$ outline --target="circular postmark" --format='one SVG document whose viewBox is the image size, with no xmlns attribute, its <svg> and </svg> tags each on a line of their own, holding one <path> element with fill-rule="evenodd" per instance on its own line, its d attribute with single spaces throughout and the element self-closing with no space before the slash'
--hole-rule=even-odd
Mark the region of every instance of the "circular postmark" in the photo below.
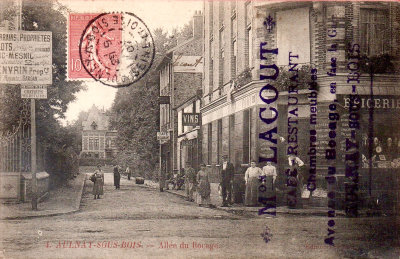
<svg viewBox="0 0 400 259">
<path fill-rule="evenodd" d="M 89 22 L 82 34 L 79 46 L 79 53 L 84 68 L 95 80 L 112 87 L 126 87 L 137 81 L 147 73 L 153 63 L 155 52 L 154 40 L 149 30 L 142 20 L 133 13 L 123 12 L 125 13 L 104 13 L 99 15 Z"/>
</svg>

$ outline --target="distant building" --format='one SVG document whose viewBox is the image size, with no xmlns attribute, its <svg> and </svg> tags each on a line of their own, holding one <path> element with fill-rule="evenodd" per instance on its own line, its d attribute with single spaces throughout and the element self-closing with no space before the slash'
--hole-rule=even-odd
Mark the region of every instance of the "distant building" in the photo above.
<svg viewBox="0 0 400 259">
<path fill-rule="evenodd" d="M 157 68 L 160 74 L 160 134 L 167 137 L 160 141 L 160 167 L 162 176 L 181 169 L 186 161 L 190 162 L 194 168 L 197 168 L 201 153 L 200 150 L 201 145 L 198 132 L 200 129 L 200 121 L 198 117 L 200 110 L 200 101 L 197 97 L 201 91 L 202 83 L 203 61 L 202 53 L 203 41 L 203 14 L 199 11 L 193 15 L 193 37 L 183 42 L 178 42 L 177 46 L 169 50 L 163 58 Z M 183 112 L 192 119 L 197 115 L 196 123 L 191 123 L 190 126 L 183 126 L 182 121 Z"/>
<path fill-rule="evenodd" d="M 109 117 L 104 110 L 100 110 L 94 104 L 89 111 L 88 115 L 86 120 L 82 122 L 82 146 L 81 157 L 104 158 L 111 158 L 115 156 L 117 152 L 117 149 L 115 144 L 115 140 L 117 136 L 117 131 L 110 129 Z"/>
</svg>

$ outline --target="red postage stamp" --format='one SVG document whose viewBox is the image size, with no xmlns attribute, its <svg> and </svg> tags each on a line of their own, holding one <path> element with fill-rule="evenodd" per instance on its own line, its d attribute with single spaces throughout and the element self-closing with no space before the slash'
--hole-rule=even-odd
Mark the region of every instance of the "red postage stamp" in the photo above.
<svg viewBox="0 0 400 259">
<path fill-rule="evenodd" d="M 154 60 L 155 50 L 154 42 L 150 31 L 143 21 L 133 13 L 125 12 L 123 13 L 104 13 L 99 15 L 90 21 L 82 33 L 79 44 L 79 53 L 82 64 L 87 73 L 95 80 L 109 86 L 116 87 L 123 87 L 131 85 L 145 75 L 150 68 Z"/>
<path fill-rule="evenodd" d="M 87 13 L 85 14 L 70 14 L 68 22 L 69 26 L 68 31 L 68 80 L 86 80 L 93 79 L 106 85 L 114 87 L 121 87 L 130 85 L 140 79 L 148 71 L 152 64 L 155 52 L 154 43 L 153 39 L 149 30 L 142 20 L 132 13 L 114 13 L 92 14 Z"/>
<path fill-rule="evenodd" d="M 92 78 L 89 73 L 87 73 L 82 64 L 79 54 L 79 46 L 82 33 L 85 29 L 90 21 L 99 15 L 99 13 L 95 14 L 91 13 L 70 13 L 68 19 L 68 53 L 67 78 L 71 80 L 89 79 Z"/>
</svg>

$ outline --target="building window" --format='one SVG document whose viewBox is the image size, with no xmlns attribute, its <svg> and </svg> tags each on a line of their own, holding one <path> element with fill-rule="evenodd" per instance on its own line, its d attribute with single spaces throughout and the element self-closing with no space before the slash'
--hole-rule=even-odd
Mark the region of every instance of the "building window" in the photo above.
<svg viewBox="0 0 400 259">
<path fill-rule="evenodd" d="M 94 142 L 94 139 L 93 138 L 89 138 L 89 150 L 94 150 L 93 146 Z"/>
<path fill-rule="evenodd" d="M 232 45 L 232 58 L 231 67 L 232 65 L 231 69 L 233 79 L 235 76 L 236 78 L 237 66 L 237 41 L 235 40 L 233 40 Z"/>
<path fill-rule="evenodd" d="M 236 0 L 231 0 L 230 3 L 231 1 L 231 6 L 232 14 L 235 14 L 236 12 L 237 5 Z"/>
<path fill-rule="evenodd" d="M 245 5 L 247 6 L 245 6 L 246 12 L 246 26 L 249 26 L 251 24 L 252 18 L 252 13 L 251 2 L 247 2 Z"/>
<path fill-rule="evenodd" d="M 221 26 L 223 22 L 224 13 L 225 9 L 224 11 L 224 6 L 225 2 L 223 1 L 219 1 L 219 21 Z"/>
<path fill-rule="evenodd" d="M 247 67 L 251 68 L 253 63 L 252 61 L 253 57 L 253 43 L 252 30 L 251 26 L 246 29 L 246 43 L 247 63 Z"/>
<path fill-rule="evenodd" d="M 236 72 L 237 68 L 236 69 L 237 63 L 237 21 L 236 14 L 235 14 L 232 19 L 231 24 L 231 30 L 232 34 L 231 37 L 232 41 L 231 50 L 231 70 L 232 78 L 236 76 Z"/>
<path fill-rule="evenodd" d="M 208 126 L 208 143 L 207 141 L 208 147 L 207 146 L 208 151 L 208 161 L 207 161 L 210 166 L 212 162 L 212 123 L 209 123 Z"/>
<path fill-rule="evenodd" d="M 209 9 L 210 7 L 209 14 L 209 27 L 210 35 L 214 34 L 213 33 L 213 16 L 214 8 L 213 1 L 209 1 L 208 4 L 209 2 Z M 211 35 L 210 38 L 212 37 Z"/>
<path fill-rule="evenodd" d="M 217 125 L 217 162 L 219 165 L 221 161 L 222 145 L 222 119 L 219 119 Z"/>
<path fill-rule="evenodd" d="M 96 138 L 94 140 L 94 150 L 98 150 L 99 148 L 99 140 L 100 139 Z"/>
<path fill-rule="evenodd" d="M 380 55 L 385 53 L 389 51 L 388 36 L 388 16 L 389 18 L 388 10 L 374 9 L 361 9 L 360 12 L 361 27 L 360 34 L 361 52 L 369 56 L 373 56 Z"/>
<path fill-rule="evenodd" d="M 220 71 L 219 76 L 219 87 L 222 87 L 224 82 L 224 70 L 225 52 L 225 36 L 224 29 L 223 27 L 220 31 L 220 54 L 219 71 Z"/>
<path fill-rule="evenodd" d="M 214 51 L 213 40 L 211 40 L 210 43 L 210 60 L 209 77 L 209 86 L 210 84 L 209 93 L 211 94 L 213 90 L 214 80 Z"/>
<path fill-rule="evenodd" d="M 246 19 L 245 17 L 246 23 L 246 34 L 245 38 L 246 42 L 246 49 L 247 65 L 250 69 L 252 67 L 253 51 L 253 46 L 252 27 L 252 9 L 251 2 L 247 2 L 245 5 L 246 13 Z"/>
<path fill-rule="evenodd" d="M 232 34 L 232 38 L 235 39 L 236 39 L 237 35 L 237 19 L 235 14 L 232 18 L 231 24 L 232 28 L 231 27 Z"/>
</svg>

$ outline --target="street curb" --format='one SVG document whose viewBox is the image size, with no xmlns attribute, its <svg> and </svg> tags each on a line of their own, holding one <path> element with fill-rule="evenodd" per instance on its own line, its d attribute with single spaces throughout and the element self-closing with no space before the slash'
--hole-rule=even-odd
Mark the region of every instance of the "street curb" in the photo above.
<svg viewBox="0 0 400 259">
<path fill-rule="evenodd" d="M 86 173 L 82 175 L 84 175 L 84 178 L 81 184 L 79 192 L 80 192 L 80 194 L 75 202 L 75 211 L 78 211 L 80 208 L 80 206 L 82 198 L 84 187 L 87 179 L 86 179 L 87 177 Z"/>
<path fill-rule="evenodd" d="M 45 217 L 50 217 L 62 215 L 66 215 L 74 213 L 80 210 L 80 204 L 82 199 L 83 191 L 86 180 L 86 174 L 80 186 L 80 191 L 79 189 L 80 194 L 74 203 L 74 208 L 71 210 L 61 211 L 63 212 L 46 213 L 38 215 L 17 216 L 12 216 L 8 217 L 0 218 L 0 220 L 19 220 L 36 218 Z"/>
</svg>

